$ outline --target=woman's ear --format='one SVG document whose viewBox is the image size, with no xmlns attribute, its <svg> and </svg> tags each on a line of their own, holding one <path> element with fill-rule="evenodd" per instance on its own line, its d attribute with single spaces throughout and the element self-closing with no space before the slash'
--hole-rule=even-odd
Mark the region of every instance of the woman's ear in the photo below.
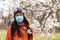
<svg viewBox="0 0 60 40">
<path fill-rule="evenodd" d="M 29 23 L 30 26 L 32 24 L 27 16 L 28 15 L 24 15 L 27 20 Z"/>
</svg>

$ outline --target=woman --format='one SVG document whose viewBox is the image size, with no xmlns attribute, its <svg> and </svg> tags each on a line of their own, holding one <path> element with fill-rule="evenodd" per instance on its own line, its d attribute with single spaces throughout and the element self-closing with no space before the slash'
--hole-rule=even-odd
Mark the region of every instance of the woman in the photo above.
<svg viewBox="0 0 60 40">
<path fill-rule="evenodd" d="M 31 28 L 29 27 L 29 23 L 21 9 L 16 9 L 18 10 L 14 11 L 14 20 L 11 25 L 8 29 L 7 33 L 6 40 L 33 40 L 33 34 Z"/>
</svg>

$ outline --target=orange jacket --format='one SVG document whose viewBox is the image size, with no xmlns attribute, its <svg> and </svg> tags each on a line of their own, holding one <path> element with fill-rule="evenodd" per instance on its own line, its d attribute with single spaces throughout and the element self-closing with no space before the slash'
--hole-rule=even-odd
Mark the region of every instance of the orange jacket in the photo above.
<svg viewBox="0 0 60 40">
<path fill-rule="evenodd" d="M 22 30 L 21 31 L 23 35 L 24 36 L 20 38 L 20 36 L 19 38 L 16 31 L 15 33 L 14 40 L 29 40 L 33 40 L 33 38 L 30 38 L 28 39 L 28 34 L 27 36 L 26 28 L 24 27 L 20 29 Z M 11 40 L 11 27 L 9 27 L 7 33 L 6 40 Z"/>
</svg>

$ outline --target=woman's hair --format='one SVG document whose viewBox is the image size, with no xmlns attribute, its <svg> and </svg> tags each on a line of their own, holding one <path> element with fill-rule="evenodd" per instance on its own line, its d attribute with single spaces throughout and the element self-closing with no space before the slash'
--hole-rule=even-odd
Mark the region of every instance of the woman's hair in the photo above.
<svg viewBox="0 0 60 40">
<path fill-rule="evenodd" d="M 20 38 L 21 37 L 23 36 L 21 30 L 20 29 L 22 28 L 19 28 L 17 23 L 16 20 L 15 20 L 14 20 L 11 25 L 11 35 L 12 39 L 10 40 L 14 40 L 13 37 L 15 36 L 15 32 L 17 32 L 17 34 Z M 23 21 L 25 24 L 27 29 L 26 32 L 29 28 L 31 31 L 32 33 L 32 31 L 29 26 L 29 22 L 28 21 L 25 17 L 24 15 L 24 20 Z M 33 35 L 32 34 L 28 34 L 27 32 L 28 38 L 33 37 Z M 15 13 L 23 13 L 21 12 L 16 12 L 19 11 L 18 9 Z M 15 19 L 15 17 L 13 18 Z M 15 16 L 15 15 L 14 14 L 14 16 Z"/>
</svg>

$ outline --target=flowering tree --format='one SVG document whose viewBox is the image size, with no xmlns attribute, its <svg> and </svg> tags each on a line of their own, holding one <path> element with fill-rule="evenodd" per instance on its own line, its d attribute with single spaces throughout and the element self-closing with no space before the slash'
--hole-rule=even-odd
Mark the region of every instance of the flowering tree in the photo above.
<svg viewBox="0 0 60 40">
<path fill-rule="evenodd" d="M 59 17 L 59 13 L 58 13 L 60 9 L 59 4 L 60 6 L 60 1 L 58 0 L 52 0 L 48 1 L 48 0 L 46 2 L 42 2 L 38 0 L 36 1 L 37 0 L 30 1 L 32 0 L 28 1 L 26 0 L 24 1 L 25 0 L 21 1 L 20 6 L 20 8 L 22 8 L 28 17 L 29 17 L 33 20 L 32 27 L 36 30 L 40 32 L 40 33 L 43 32 L 46 34 L 47 33 L 53 33 L 55 31 L 54 28 L 57 27 L 58 29 L 59 25 L 59 21 L 57 20 L 60 20 Z"/>
</svg>

